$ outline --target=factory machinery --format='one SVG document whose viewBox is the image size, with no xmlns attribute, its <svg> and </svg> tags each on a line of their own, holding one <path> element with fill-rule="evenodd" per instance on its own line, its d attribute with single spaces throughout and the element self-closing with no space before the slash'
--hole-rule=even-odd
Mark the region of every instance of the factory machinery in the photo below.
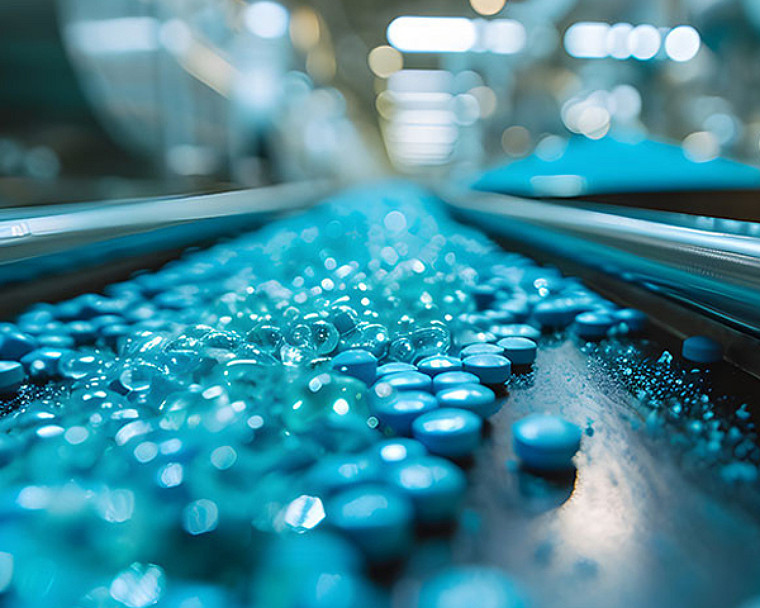
<svg viewBox="0 0 760 608">
<path fill-rule="evenodd" d="M 161 607 L 627 607 L 751 608 L 760 604 L 760 447 L 755 426 L 760 410 L 760 229 L 757 124 L 750 95 L 757 11 L 751 2 L 649 4 L 633 9 L 618 3 L 475 0 L 413 10 L 408 4 L 231 2 L 64 2 L 3 8 L 15 30 L 47 40 L 42 63 L 67 66 L 59 86 L 73 110 L 49 113 L 55 102 L 34 87 L 35 71 L 17 92 L 0 87 L 0 101 L 13 112 L 0 126 L 0 233 L 2 434 L 0 438 L 0 606 Z M 0 67 L 18 75 L 28 50 L 8 36 Z"/>
</svg>

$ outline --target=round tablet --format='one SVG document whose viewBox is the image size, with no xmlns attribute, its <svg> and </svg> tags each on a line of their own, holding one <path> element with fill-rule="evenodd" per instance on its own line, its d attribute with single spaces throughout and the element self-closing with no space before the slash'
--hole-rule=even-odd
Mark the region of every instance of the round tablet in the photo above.
<svg viewBox="0 0 760 608">
<path fill-rule="evenodd" d="M 508 325 L 504 325 L 500 326 L 500 338 L 513 337 L 525 337 L 537 341 L 541 336 L 541 331 L 537 328 L 531 325 L 523 324 L 512 324 Z"/>
<path fill-rule="evenodd" d="M 460 359 L 455 357 L 444 355 L 435 355 L 421 359 L 417 365 L 418 370 L 423 373 L 432 377 L 444 372 L 459 371 L 462 369 L 462 363 Z"/>
<path fill-rule="evenodd" d="M 420 457 L 427 455 L 427 450 L 420 442 L 409 438 L 395 438 L 382 441 L 373 446 L 369 450 L 370 457 L 374 458 L 383 465 L 397 465 L 408 460 Z"/>
<path fill-rule="evenodd" d="M 645 314 L 637 309 L 626 308 L 614 311 L 614 317 L 617 322 L 623 324 L 629 333 L 637 333 L 642 331 L 645 327 L 647 318 Z"/>
<path fill-rule="evenodd" d="M 463 366 L 464 370 L 477 376 L 482 383 L 493 385 L 505 383 L 511 375 L 511 361 L 504 356 L 484 354 L 486 355 L 474 355 L 467 357 L 463 360 Z"/>
<path fill-rule="evenodd" d="M 522 322 L 529 317 L 531 309 L 527 300 L 519 299 L 513 299 L 498 303 L 498 308 L 510 312 L 516 322 Z"/>
<path fill-rule="evenodd" d="M 61 349 L 72 349 L 76 345 L 75 341 L 71 336 L 63 334 L 46 334 L 39 335 L 37 339 L 40 347 L 47 347 Z"/>
<path fill-rule="evenodd" d="M 481 417 L 467 410 L 452 408 L 441 408 L 418 417 L 412 424 L 412 431 L 415 438 L 425 445 L 430 452 L 439 455 L 453 457 L 461 457 L 471 454 L 478 446 L 480 442 L 482 423 Z"/>
<path fill-rule="evenodd" d="M 464 358 L 471 355 L 482 354 L 494 354 L 503 355 L 503 349 L 498 344 L 488 343 L 475 343 L 467 346 L 461 350 L 460 354 L 461 358 Z"/>
<path fill-rule="evenodd" d="M 522 337 L 508 337 L 500 340 L 497 344 L 504 349 L 504 355 L 515 365 L 530 365 L 535 361 L 537 353 L 537 347 L 536 342 L 528 338 Z"/>
<path fill-rule="evenodd" d="M 488 387 L 477 384 L 465 384 L 460 386 L 444 390 L 436 394 L 436 398 L 441 408 L 455 408 L 464 409 L 472 412 L 483 418 L 490 417 L 501 409 L 501 403 L 496 401 L 495 393 Z"/>
<path fill-rule="evenodd" d="M 557 298 L 546 301 L 539 302 L 535 307 L 533 311 L 533 319 L 543 327 L 554 329 L 560 329 L 566 327 L 572 323 L 579 311 L 575 301 L 570 298 Z"/>
<path fill-rule="evenodd" d="M 418 518 L 425 523 L 433 524 L 453 520 L 459 512 L 466 488 L 466 479 L 462 470 L 454 464 L 442 458 L 428 456 L 409 460 L 392 468 L 387 477 L 388 482 L 412 500 Z"/>
<path fill-rule="evenodd" d="M 382 378 L 382 382 L 388 384 L 397 390 L 432 391 L 432 380 L 430 376 L 417 371 L 409 371 L 390 374 Z"/>
<path fill-rule="evenodd" d="M 71 352 L 67 349 L 63 349 L 45 347 L 34 350 L 22 357 L 21 362 L 32 380 L 39 383 L 46 382 L 51 379 L 59 376 L 59 370 L 58 363 L 61 357 L 66 353 Z"/>
<path fill-rule="evenodd" d="M 322 458 L 308 471 L 308 481 L 321 492 L 330 493 L 355 485 L 359 484 L 379 481 L 380 477 L 379 463 L 374 459 L 368 456 L 350 455 L 333 455 Z"/>
<path fill-rule="evenodd" d="M 487 308 L 495 301 L 497 290 L 491 285 L 484 284 L 482 285 L 478 285 L 472 288 L 471 294 L 475 302 L 478 309 L 483 310 Z"/>
<path fill-rule="evenodd" d="M 497 325 L 516 323 L 517 319 L 510 311 L 498 308 L 485 311 L 484 314 L 485 318 L 492 324 Z"/>
<path fill-rule="evenodd" d="M 424 584 L 420 591 L 418 608 L 462 608 L 466 607 L 491 608 L 525 608 L 526 604 L 521 593 L 511 579 L 495 568 L 480 566 L 463 566 L 449 569 L 436 576 Z"/>
<path fill-rule="evenodd" d="M 403 372 L 418 371 L 415 365 L 409 363 L 399 362 L 392 362 L 383 365 L 377 368 L 377 378 L 379 379 L 390 374 Z"/>
<path fill-rule="evenodd" d="M 615 319 L 609 314 L 602 312 L 585 312 L 577 315 L 574 322 L 574 330 L 578 336 L 585 339 L 594 340 L 604 338 L 615 323 Z"/>
<path fill-rule="evenodd" d="M 15 331 L 10 331 L 0 335 L 0 359 L 18 361 L 24 356 L 36 348 L 38 344 L 36 339 L 31 336 Z"/>
<path fill-rule="evenodd" d="M 694 336 L 684 340 L 682 347 L 682 355 L 684 359 L 692 362 L 705 364 L 716 363 L 722 360 L 723 356 L 721 344 L 709 337 L 705 336 Z"/>
<path fill-rule="evenodd" d="M 328 520 L 333 526 L 344 533 L 363 549 L 370 559 L 385 561 L 402 556 L 408 549 L 413 538 L 412 529 L 414 510 L 411 500 L 393 488 L 380 485 L 364 485 L 341 492 L 328 502 L 326 511 Z"/>
<path fill-rule="evenodd" d="M 20 388 L 25 379 L 26 375 L 22 364 L 16 361 L 0 361 L 0 394 L 7 395 L 14 393 Z"/>
<path fill-rule="evenodd" d="M 367 351 L 358 349 L 354 349 L 344 351 L 335 356 L 332 361 L 332 367 L 339 372 L 356 378 L 364 382 L 369 385 L 375 381 L 377 368 L 377 359 L 373 354 Z"/>
<path fill-rule="evenodd" d="M 376 399 L 372 401 L 371 406 L 372 413 L 384 424 L 400 435 L 410 435 L 412 424 L 417 417 L 438 407 L 438 402 L 435 397 L 428 392 L 420 391 L 400 391 L 387 399 Z"/>
<path fill-rule="evenodd" d="M 533 414 L 514 423 L 512 427 L 514 448 L 517 455 L 528 468 L 540 471 L 561 471 L 573 468 L 572 458 L 579 449 L 581 442 L 581 431 L 578 426 L 560 417 L 547 414 Z"/>
<path fill-rule="evenodd" d="M 478 384 L 480 381 L 478 377 L 471 373 L 460 371 L 453 372 L 446 372 L 437 376 L 433 379 L 433 387 L 435 394 L 446 389 L 451 388 L 465 384 Z"/>
</svg>

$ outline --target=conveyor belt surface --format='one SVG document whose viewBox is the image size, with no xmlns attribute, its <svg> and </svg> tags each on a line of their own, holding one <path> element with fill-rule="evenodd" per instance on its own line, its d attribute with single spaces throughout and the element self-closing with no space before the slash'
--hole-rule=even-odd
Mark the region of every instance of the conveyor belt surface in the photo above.
<svg viewBox="0 0 760 608">
<path fill-rule="evenodd" d="M 6 394 L 0 441 L 0 600 L 14 606 L 161 607 L 245 607 L 378 606 L 611 607 L 735 607 L 760 592 L 760 535 L 757 437 L 752 417 L 757 386 L 726 364 L 699 365 L 685 361 L 624 315 L 615 303 L 588 290 L 580 282 L 496 247 L 477 231 L 452 221 L 427 191 L 396 181 L 343 192 L 324 205 L 168 264 L 162 269 L 62 303 L 35 305 L 0 332 L 0 387 Z M 513 423 L 532 413 L 563 418 L 583 439 L 570 467 L 551 453 L 558 471 L 537 471 L 537 456 L 557 439 L 543 436 L 517 459 Z M 433 388 L 442 368 L 458 373 L 488 401 L 463 401 L 460 409 L 445 409 Z M 537 339 L 537 361 L 509 360 L 500 338 L 516 334 Z M 581 340 L 576 316 L 583 311 L 609 321 L 601 340 Z M 464 345 L 494 343 L 497 354 L 459 354 Z"/>
</svg>

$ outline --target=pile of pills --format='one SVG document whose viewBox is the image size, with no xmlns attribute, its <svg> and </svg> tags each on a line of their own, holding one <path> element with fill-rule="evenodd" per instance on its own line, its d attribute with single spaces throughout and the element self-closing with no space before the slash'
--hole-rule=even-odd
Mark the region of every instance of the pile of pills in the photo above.
<svg viewBox="0 0 760 608">
<path fill-rule="evenodd" d="M 85 608 L 296 606 L 383 606 L 388 597 L 371 579 L 368 568 L 404 559 L 421 529 L 456 523 L 467 490 L 466 464 L 482 443 L 488 420 L 503 407 L 512 375 L 530 373 L 544 332 L 567 328 L 590 340 L 641 329 L 644 319 L 635 311 L 620 310 L 582 285 L 519 255 L 506 253 L 444 217 L 413 187 L 389 185 L 379 192 L 350 192 L 305 214 L 200 251 L 193 251 L 159 270 L 62 303 L 36 305 L 0 329 L 0 389 L 12 411 L 0 420 L 0 600 L 19 607 L 74 606 Z M 420 606 L 470 606 L 522 607 L 521 595 L 504 573 L 474 566 L 440 573 L 422 587 Z M 522 420 L 513 430 L 516 453 L 531 469 L 566 469 L 580 444 L 580 431 L 571 423 L 548 416 Z"/>
</svg>

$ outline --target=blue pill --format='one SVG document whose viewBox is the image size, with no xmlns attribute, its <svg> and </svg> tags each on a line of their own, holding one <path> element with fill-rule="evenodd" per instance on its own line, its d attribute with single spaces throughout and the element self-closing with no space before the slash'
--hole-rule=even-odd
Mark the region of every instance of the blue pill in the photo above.
<svg viewBox="0 0 760 608">
<path fill-rule="evenodd" d="M 129 325 L 115 324 L 100 329 L 99 332 L 100 339 L 107 345 L 114 350 L 117 350 L 120 341 L 124 338 L 129 335 L 132 330 Z"/>
<path fill-rule="evenodd" d="M 414 515 L 414 508 L 410 499 L 391 487 L 371 484 L 349 489 L 337 495 L 328 502 L 326 510 L 327 518 L 333 527 L 339 530 L 355 542 L 367 555 L 370 559 L 382 562 L 398 558 L 405 554 L 409 548 L 413 537 L 412 530 Z"/>
<path fill-rule="evenodd" d="M 536 341 L 540 339 L 541 335 L 541 331 L 537 328 L 531 325 L 525 324 L 512 324 L 500 326 L 500 338 L 513 337 L 524 337 Z"/>
<path fill-rule="evenodd" d="M 76 344 L 74 340 L 71 336 L 63 334 L 43 334 L 38 336 L 37 340 L 40 347 L 47 347 L 61 349 L 70 349 L 74 348 Z"/>
<path fill-rule="evenodd" d="M 441 408 L 455 408 L 464 409 L 472 412 L 483 418 L 491 417 L 501 409 L 501 403 L 497 402 L 495 394 L 490 388 L 477 384 L 466 384 L 456 387 L 447 389 L 436 394 L 436 398 Z"/>
<path fill-rule="evenodd" d="M 498 344 L 488 343 L 478 343 L 474 344 L 471 344 L 462 349 L 460 353 L 461 359 L 471 355 L 482 354 L 493 354 L 502 355 L 504 351 Z"/>
<path fill-rule="evenodd" d="M 706 336 L 693 336 L 683 341 L 682 348 L 682 355 L 684 359 L 696 363 L 708 364 L 720 362 L 723 357 L 722 346 L 715 340 Z"/>
<path fill-rule="evenodd" d="M 68 349 L 63 349 L 47 347 L 43 347 L 30 352 L 21 358 L 21 362 L 31 379 L 36 382 L 43 383 L 53 378 L 59 377 L 59 361 L 64 354 L 70 352 Z"/>
<path fill-rule="evenodd" d="M 16 361 L 0 361 L 0 394 L 9 395 L 18 391 L 25 379 L 26 375 L 22 364 Z"/>
<path fill-rule="evenodd" d="M 377 368 L 377 378 L 379 379 L 390 374 L 413 371 L 417 371 L 417 367 L 411 363 L 397 362 L 390 362 L 392 363 L 387 363 Z"/>
<path fill-rule="evenodd" d="M 511 361 L 504 356 L 484 354 L 485 355 L 474 355 L 467 357 L 463 360 L 463 366 L 464 370 L 477 376 L 483 384 L 494 385 L 505 383 L 511 375 Z"/>
<path fill-rule="evenodd" d="M 629 333 L 637 333 L 642 331 L 645 327 L 647 319 L 646 315 L 642 312 L 636 309 L 628 308 L 627 308 L 614 311 L 614 317 L 617 322 L 623 324 Z"/>
<path fill-rule="evenodd" d="M 445 372 L 458 371 L 462 370 L 462 363 L 460 359 L 455 357 L 444 355 L 435 355 L 420 360 L 417 367 L 420 372 L 432 377 Z"/>
<path fill-rule="evenodd" d="M 471 294 L 475 302 L 478 309 L 483 310 L 489 308 L 496 299 L 497 289 L 490 285 L 484 284 L 482 285 L 478 285 L 472 288 Z"/>
<path fill-rule="evenodd" d="M 508 300 L 498 304 L 499 309 L 507 311 L 511 313 L 516 323 L 517 322 L 521 322 L 528 318 L 531 312 L 531 308 L 527 300 Z"/>
<path fill-rule="evenodd" d="M 437 575 L 421 587 L 417 608 L 525 608 L 527 605 L 521 592 L 513 581 L 496 568 L 477 566 L 463 566 L 449 569 Z"/>
<path fill-rule="evenodd" d="M 37 340 L 29 335 L 14 331 L 4 333 L 0 334 L 0 359 L 6 360 L 19 361 L 25 355 L 37 348 L 38 344 Z"/>
<path fill-rule="evenodd" d="M 574 322 L 574 329 L 577 335 L 584 339 L 594 340 L 604 338 L 615 323 L 615 319 L 609 314 L 602 312 L 585 312 L 577 315 Z"/>
<path fill-rule="evenodd" d="M 412 431 L 415 438 L 425 445 L 430 452 L 439 455 L 453 457 L 461 457 L 471 454 L 478 446 L 480 442 L 482 426 L 482 421 L 480 417 L 467 410 L 451 408 L 442 408 L 424 414 L 415 419 L 412 425 Z"/>
<path fill-rule="evenodd" d="M 370 457 L 374 458 L 383 465 L 396 465 L 411 459 L 422 457 L 427 455 L 427 450 L 420 442 L 409 438 L 395 438 L 382 441 L 374 445 L 369 451 Z"/>
<path fill-rule="evenodd" d="M 334 357 L 332 361 L 332 367 L 339 372 L 356 378 L 364 382 L 369 385 L 375 381 L 377 369 L 377 358 L 371 353 L 367 351 L 357 349 L 343 351 Z"/>
<path fill-rule="evenodd" d="M 500 340 L 497 344 L 504 349 L 504 355 L 515 365 L 530 365 L 535 361 L 537 354 L 537 346 L 536 342 L 528 338 L 522 337 L 508 337 Z"/>
<path fill-rule="evenodd" d="M 354 485 L 379 481 L 380 477 L 379 463 L 374 459 L 368 456 L 350 455 L 335 455 L 324 457 L 311 468 L 308 474 L 309 481 L 319 492 L 329 494 Z"/>
<path fill-rule="evenodd" d="M 398 391 L 432 391 L 432 380 L 430 376 L 417 371 L 411 372 L 402 372 L 390 374 L 382 378 L 382 382 L 388 384 Z"/>
<path fill-rule="evenodd" d="M 513 442 L 516 454 L 527 467 L 539 471 L 558 471 L 567 470 L 573 467 L 572 458 L 580 448 L 581 442 L 581 429 L 576 425 L 558 416 L 546 414 L 532 414 L 512 424 Z"/>
<path fill-rule="evenodd" d="M 467 384 L 478 384 L 480 381 L 478 377 L 471 373 L 462 371 L 456 371 L 454 372 L 446 372 L 437 376 L 433 379 L 433 389 L 436 394 L 444 390 Z"/>
<path fill-rule="evenodd" d="M 445 459 L 432 456 L 427 456 L 409 460 L 392 468 L 387 477 L 389 483 L 412 500 L 418 519 L 425 523 L 434 524 L 449 521 L 455 518 L 459 512 L 466 489 L 466 477 L 459 467 Z"/>
<path fill-rule="evenodd" d="M 560 329 L 569 326 L 574 320 L 579 311 L 576 300 L 570 298 L 558 298 L 540 302 L 534 307 L 533 314 L 533 319 L 543 327 L 553 329 Z"/>
<path fill-rule="evenodd" d="M 494 325 L 511 324 L 517 321 L 516 317 L 510 311 L 502 309 L 493 309 L 484 312 L 484 316 L 490 323 Z"/>
<path fill-rule="evenodd" d="M 97 337 L 97 329 L 90 321 L 73 321 L 65 325 L 66 331 L 75 341 L 79 345 L 85 345 L 94 343 Z"/>
<path fill-rule="evenodd" d="M 419 416 L 437 408 L 439 403 L 434 396 L 428 392 L 414 390 L 412 391 L 399 391 L 388 399 L 374 399 L 371 405 L 372 413 L 384 424 L 389 427 L 396 433 L 402 435 L 410 435 L 413 421 Z"/>
</svg>

